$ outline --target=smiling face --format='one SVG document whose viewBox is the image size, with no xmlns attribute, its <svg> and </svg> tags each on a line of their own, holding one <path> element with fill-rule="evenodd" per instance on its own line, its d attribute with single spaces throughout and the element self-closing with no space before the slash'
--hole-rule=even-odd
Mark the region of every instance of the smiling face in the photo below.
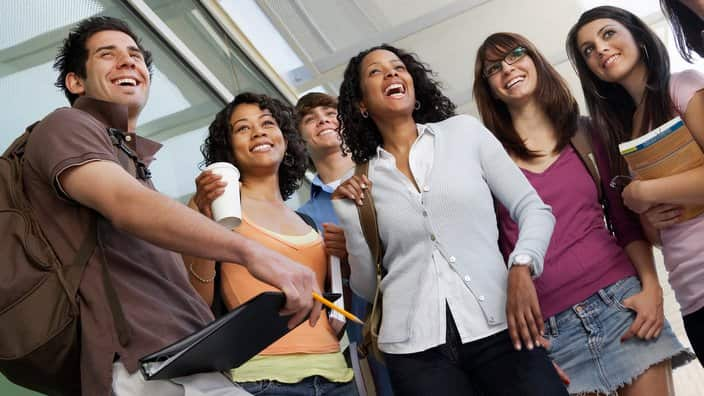
<svg viewBox="0 0 704 396">
<path fill-rule="evenodd" d="M 232 129 L 232 148 L 234 157 L 243 179 L 250 174 L 262 169 L 269 169 L 276 173 L 286 151 L 286 142 L 276 120 L 269 109 L 262 109 L 256 104 L 243 103 L 236 106 L 230 118 Z"/>
<path fill-rule="evenodd" d="M 486 61 L 484 61 L 484 67 L 495 67 L 500 64 L 501 69 L 487 77 L 487 81 L 493 95 L 498 99 L 510 106 L 527 100 L 532 98 L 537 89 L 538 79 L 538 73 L 535 64 L 530 55 L 524 54 L 510 64 L 505 60 L 507 52 L 490 51 L 495 54 L 486 54 Z M 495 53 L 502 53 L 497 57 Z"/>
<path fill-rule="evenodd" d="M 339 124 L 337 117 L 338 112 L 336 108 L 324 106 L 317 106 L 306 113 L 301 119 L 299 126 L 299 130 L 303 139 L 312 155 L 320 151 L 333 149 L 340 150 L 340 137 L 338 132 Z"/>
<path fill-rule="evenodd" d="M 107 30 L 95 33 L 86 40 L 87 59 L 86 64 L 86 77 L 82 78 L 75 73 L 69 73 L 66 78 L 66 85 L 70 92 L 79 95 L 84 95 L 100 100 L 127 105 L 130 118 L 136 118 L 146 103 L 149 94 L 150 80 L 149 72 L 142 53 L 135 41 L 128 35 L 119 31 Z"/>
<path fill-rule="evenodd" d="M 361 62 L 359 69 L 362 99 L 359 105 L 361 111 L 367 111 L 371 117 L 377 118 L 395 114 L 412 114 L 415 104 L 415 93 L 413 79 L 406 66 L 396 54 L 387 50 L 375 50 L 366 55 Z"/>
<path fill-rule="evenodd" d="M 641 51 L 632 34 L 625 26 L 613 19 L 604 18 L 594 20 L 586 24 L 577 31 L 577 47 L 587 66 L 599 79 L 607 82 L 618 83 L 629 77 L 636 69 L 645 67 L 641 57 Z"/>
</svg>

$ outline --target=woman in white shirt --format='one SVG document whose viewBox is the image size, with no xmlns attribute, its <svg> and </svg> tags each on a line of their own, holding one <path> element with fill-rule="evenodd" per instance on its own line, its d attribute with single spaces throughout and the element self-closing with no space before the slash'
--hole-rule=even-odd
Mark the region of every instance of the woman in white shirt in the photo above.
<svg viewBox="0 0 704 396">
<path fill-rule="evenodd" d="M 538 277 L 554 223 L 550 208 L 544 204 L 492 134 L 471 116 L 454 116 L 455 105 L 440 91 L 429 69 L 412 55 L 388 45 L 382 45 L 362 52 L 349 61 L 340 91 L 339 107 L 343 144 L 357 164 L 370 162 L 368 179 L 349 178 L 333 193 L 333 204 L 346 234 L 353 290 L 370 301 L 376 288 L 376 269 L 362 232 L 354 202 L 360 203 L 368 187 L 374 197 L 383 252 L 384 275 L 380 287 L 383 298 L 382 322 L 379 337 L 379 349 L 383 351 L 395 392 L 404 395 L 471 395 L 476 391 L 489 395 L 567 395 L 566 391 L 543 349 L 529 336 L 528 327 L 537 325 L 538 307 L 526 307 L 537 315 L 521 324 L 524 331 L 521 350 L 514 349 L 507 331 L 505 309 L 507 284 L 511 283 L 511 274 L 526 271 Z M 498 235 L 492 195 L 506 206 L 520 227 L 520 238 L 508 261 L 508 271 L 497 244 Z"/>
</svg>

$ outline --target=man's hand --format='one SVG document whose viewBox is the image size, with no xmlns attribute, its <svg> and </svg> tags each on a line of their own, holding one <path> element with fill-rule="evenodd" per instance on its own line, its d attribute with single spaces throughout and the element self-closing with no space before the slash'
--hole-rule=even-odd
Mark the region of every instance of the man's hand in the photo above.
<svg viewBox="0 0 704 396">
<path fill-rule="evenodd" d="M 522 350 L 522 342 L 529 350 L 533 349 L 534 345 L 539 345 L 539 340 L 544 331 L 544 324 L 538 301 L 537 294 L 530 273 L 530 267 L 522 265 L 513 265 L 510 270 L 508 277 L 507 304 L 506 309 L 509 333 L 516 350 Z"/>
<path fill-rule="evenodd" d="M 371 185 L 371 181 L 364 174 L 360 177 L 355 175 L 344 181 L 341 185 L 336 188 L 331 197 L 331 199 L 348 199 L 354 201 L 359 206 L 363 206 L 364 193 Z"/>
<path fill-rule="evenodd" d="M 327 253 L 334 256 L 338 257 L 343 260 L 347 258 L 346 243 L 344 231 L 342 228 L 332 223 L 323 223 L 323 236 Z"/>
<path fill-rule="evenodd" d="M 246 266 L 250 273 L 257 279 L 280 289 L 286 295 L 286 303 L 280 314 L 285 315 L 294 314 L 288 323 L 289 328 L 294 328 L 309 314 L 309 324 L 314 327 L 320 317 L 321 309 L 321 304 L 313 299 L 312 295 L 313 291 L 320 293 L 315 274 L 311 269 L 293 261 L 282 255 L 256 244 L 252 244 L 253 249 L 247 256 L 248 260 Z"/>
<path fill-rule="evenodd" d="M 224 193 L 227 182 L 223 181 L 221 176 L 210 171 L 206 170 L 199 175 L 195 180 L 196 188 L 196 193 L 193 198 L 193 200 L 200 212 L 204 215 L 212 219 L 211 205 L 214 200 Z"/>
<path fill-rule="evenodd" d="M 638 293 L 623 300 L 622 304 L 623 306 L 636 312 L 636 318 L 628 330 L 621 336 L 621 343 L 635 336 L 645 340 L 655 339 L 659 336 L 664 324 L 663 292 L 661 288 L 658 286 L 645 289 Z"/>
</svg>

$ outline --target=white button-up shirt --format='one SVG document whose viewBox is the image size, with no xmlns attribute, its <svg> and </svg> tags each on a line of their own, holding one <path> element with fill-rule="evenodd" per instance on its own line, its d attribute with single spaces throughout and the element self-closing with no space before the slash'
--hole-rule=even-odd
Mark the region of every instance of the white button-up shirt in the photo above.
<svg viewBox="0 0 704 396">
<path fill-rule="evenodd" d="M 466 343 L 489 336 L 505 329 L 505 323 L 490 326 L 485 320 L 475 320 L 484 316 L 476 300 L 484 300 L 484 296 L 475 297 L 464 284 L 473 281 L 469 275 L 458 273 L 453 265 L 458 259 L 453 256 L 445 257 L 438 248 L 440 241 L 431 237 L 434 241 L 432 260 L 426 267 L 426 273 L 421 276 L 424 281 L 419 284 L 417 292 L 420 296 L 438 296 L 436 305 L 420 304 L 410 324 L 412 331 L 409 339 L 404 342 L 385 344 L 383 350 L 388 353 L 410 353 L 427 349 L 446 343 L 446 302 L 450 308 L 462 342 Z M 433 166 L 434 156 L 434 131 L 418 123 L 418 137 L 409 151 L 409 165 L 416 184 L 422 192 L 418 191 L 410 180 L 397 169 L 395 174 L 406 186 L 409 192 L 423 206 L 423 193 L 430 191 L 430 186 L 426 184 Z M 379 160 L 377 166 L 396 169 L 396 161 L 393 155 L 379 146 L 377 150 Z"/>
</svg>

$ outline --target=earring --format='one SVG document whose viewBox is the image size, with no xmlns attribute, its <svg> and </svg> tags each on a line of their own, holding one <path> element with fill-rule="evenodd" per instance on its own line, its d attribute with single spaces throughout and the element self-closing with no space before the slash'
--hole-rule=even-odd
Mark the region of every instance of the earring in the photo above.
<svg viewBox="0 0 704 396">
<path fill-rule="evenodd" d="M 284 165 L 289 166 L 289 167 L 294 165 L 294 161 L 293 157 L 288 153 L 290 152 L 285 152 L 285 154 L 283 160 Z"/>
<path fill-rule="evenodd" d="M 365 110 L 360 110 L 360 112 L 363 118 L 368 118 L 368 116 L 369 116 L 367 111 Z"/>
<path fill-rule="evenodd" d="M 647 49 L 647 48 L 644 43 L 642 46 L 641 44 L 641 48 L 644 54 L 646 61 L 649 62 L 649 57 Z"/>
<path fill-rule="evenodd" d="M 414 108 L 416 109 L 414 110 L 420 110 L 421 107 L 421 103 L 417 100 L 416 100 Z"/>
</svg>

